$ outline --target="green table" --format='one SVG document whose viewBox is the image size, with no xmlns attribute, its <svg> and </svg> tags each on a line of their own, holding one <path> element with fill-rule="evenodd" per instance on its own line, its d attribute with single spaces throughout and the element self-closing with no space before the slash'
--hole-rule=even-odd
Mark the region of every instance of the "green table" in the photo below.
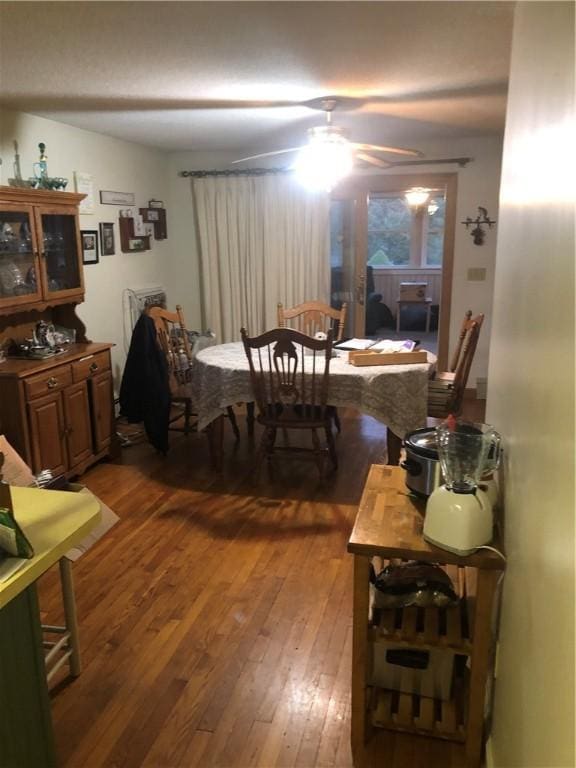
<svg viewBox="0 0 576 768">
<path fill-rule="evenodd" d="M 99 503 L 93 498 L 79 493 L 12 487 L 11 491 L 15 517 L 34 547 L 35 556 L 10 578 L 0 584 L 0 768 L 48 768 L 56 765 L 49 697 L 42 644 L 42 634 L 35 581 L 47 570 L 61 559 L 69 549 L 84 539 L 100 520 Z"/>
</svg>

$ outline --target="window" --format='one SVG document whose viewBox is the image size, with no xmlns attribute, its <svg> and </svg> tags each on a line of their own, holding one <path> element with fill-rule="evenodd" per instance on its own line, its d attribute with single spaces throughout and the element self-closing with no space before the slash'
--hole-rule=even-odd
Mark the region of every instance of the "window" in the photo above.
<svg viewBox="0 0 576 768">
<path fill-rule="evenodd" d="M 427 205 L 415 211 L 408 206 L 403 195 L 393 193 L 389 195 L 371 197 L 368 204 L 368 265 L 374 267 L 405 267 L 410 268 L 441 267 L 444 237 L 445 201 L 444 193 L 432 195 L 428 205 L 438 206 L 435 211 L 429 213 Z"/>
</svg>

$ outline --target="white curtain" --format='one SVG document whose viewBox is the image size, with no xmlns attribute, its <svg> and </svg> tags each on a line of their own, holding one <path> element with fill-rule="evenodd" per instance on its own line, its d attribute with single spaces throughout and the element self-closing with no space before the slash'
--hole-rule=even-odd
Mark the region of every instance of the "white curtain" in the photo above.
<svg viewBox="0 0 576 768">
<path fill-rule="evenodd" d="M 204 327 L 215 331 L 219 343 L 238 340 L 243 325 L 252 337 L 277 326 L 276 304 L 281 301 L 287 308 L 308 300 L 320 300 L 329 304 L 330 269 L 329 254 L 329 195 L 307 192 L 289 175 L 236 177 L 206 177 L 193 180 L 193 191 L 200 256 Z"/>
</svg>

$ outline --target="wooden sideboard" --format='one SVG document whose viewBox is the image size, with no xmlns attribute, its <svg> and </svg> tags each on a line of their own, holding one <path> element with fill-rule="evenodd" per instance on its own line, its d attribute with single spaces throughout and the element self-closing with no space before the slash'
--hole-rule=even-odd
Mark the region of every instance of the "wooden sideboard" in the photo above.
<svg viewBox="0 0 576 768">
<path fill-rule="evenodd" d="M 79 475 L 89 466 L 110 453 L 113 439 L 113 401 L 110 344 L 80 343 L 71 345 L 64 353 L 42 361 L 10 358 L 0 365 L 0 426 L 9 441 L 35 472 L 49 468 L 56 474 Z"/>
<path fill-rule="evenodd" d="M 12 356 L 0 363 L 0 430 L 36 473 L 44 468 L 69 477 L 80 474 L 91 464 L 109 454 L 115 444 L 113 425 L 113 394 L 110 352 L 111 344 L 90 342 L 86 335 L 86 328 L 76 313 L 76 305 L 84 301 L 84 284 L 78 206 L 84 195 L 54 191 L 7 187 L 0 187 L 0 347 L 8 353 L 15 352 L 19 345 L 32 337 L 39 321 L 73 331 L 76 343 L 65 346 L 62 353 L 38 360 Z"/>
</svg>

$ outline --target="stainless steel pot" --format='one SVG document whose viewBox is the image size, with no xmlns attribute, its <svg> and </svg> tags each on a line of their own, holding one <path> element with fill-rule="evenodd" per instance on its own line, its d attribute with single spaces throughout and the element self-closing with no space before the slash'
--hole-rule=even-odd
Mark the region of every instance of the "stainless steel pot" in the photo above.
<svg viewBox="0 0 576 768">
<path fill-rule="evenodd" d="M 443 478 L 439 461 L 436 440 L 436 428 L 424 428 L 407 434 L 404 442 L 406 454 L 406 459 L 401 463 L 401 467 L 406 471 L 405 485 L 414 493 L 427 498 L 437 487 L 443 483 Z"/>
</svg>

